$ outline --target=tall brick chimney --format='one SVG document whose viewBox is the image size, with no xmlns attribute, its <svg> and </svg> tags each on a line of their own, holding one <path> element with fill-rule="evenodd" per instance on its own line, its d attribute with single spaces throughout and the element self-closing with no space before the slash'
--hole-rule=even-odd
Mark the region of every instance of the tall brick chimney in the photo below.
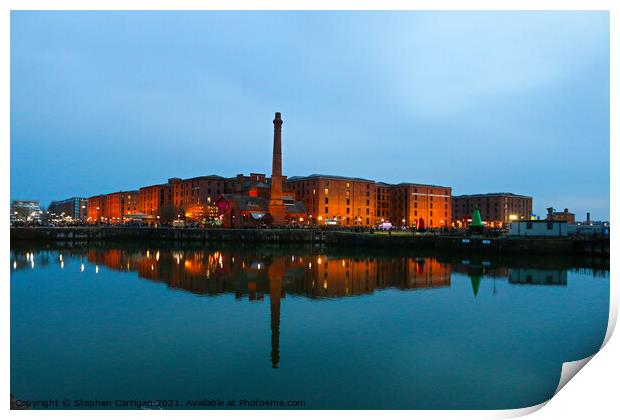
<svg viewBox="0 0 620 420">
<path fill-rule="evenodd" d="M 283 225 L 285 222 L 285 217 L 286 209 L 282 199 L 282 192 L 283 188 L 282 177 L 282 162 L 281 139 L 281 128 L 283 123 L 280 112 L 276 112 L 273 122 L 274 126 L 274 136 L 273 149 L 272 166 L 271 185 L 269 211 L 273 219 L 273 225 Z"/>
</svg>

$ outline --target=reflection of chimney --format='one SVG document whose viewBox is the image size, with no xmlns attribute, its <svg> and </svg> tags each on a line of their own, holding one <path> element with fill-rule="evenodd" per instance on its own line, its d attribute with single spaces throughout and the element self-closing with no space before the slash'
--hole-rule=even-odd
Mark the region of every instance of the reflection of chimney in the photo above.
<svg viewBox="0 0 620 420">
<path fill-rule="evenodd" d="M 271 336 L 271 355 L 270 359 L 272 363 L 272 368 L 277 369 L 280 359 L 280 353 L 279 349 L 280 341 L 280 311 L 282 294 L 282 281 L 285 269 L 283 258 L 272 260 L 267 271 L 269 282 L 270 306 Z"/>
</svg>

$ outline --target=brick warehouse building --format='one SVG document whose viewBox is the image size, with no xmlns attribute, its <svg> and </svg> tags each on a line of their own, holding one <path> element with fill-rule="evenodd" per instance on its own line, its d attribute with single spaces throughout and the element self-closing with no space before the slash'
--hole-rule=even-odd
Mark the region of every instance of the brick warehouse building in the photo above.
<svg viewBox="0 0 620 420">
<path fill-rule="evenodd" d="M 314 174 L 306 177 L 292 177 L 288 179 L 287 184 L 288 189 L 292 190 L 300 201 L 304 203 L 308 213 L 309 223 L 350 226 L 371 226 L 376 220 L 376 184 L 373 180 Z"/>
<path fill-rule="evenodd" d="M 88 220 L 91 224 L 96 222 L 119 223 L 129 220 L 137 220 L 151 224 L 168 224 L 175 220 L 197 221 L 206 220 L 205 214 L 219 213 L 224 227 L 255 226 L 259 224 L 307 224 L 349 226 L 375 226 L 383 222 L 390 222 L 396 226 L 435 228 L 453 225 L 451 187 L 413 183 L 390 184 L 369 179 L 317 174 L 287 178 L 282 173 L 281 131 L 282 121 L 279 112 L 274 120 L 274 139 L 271 178 L 262 173 L 240 174 L 234 177 L 224 177 L 217 175 L 200 176 L 186 179 L 171 178 L 165 183 L 142 187 L 137 191 L 113 193 L 89 197 Z"/>
<path fill-rule="evenodd" d="M 90 197 L 88 198 L 87 223 L 97 223 L 102 222 L 114 224 L 124 223 L 133 215 L 140 212 L 139 204 L 140 202 L 139 191 L 122 191 L 101 195 Z"/>
<path fill-rule="evenodd" d="M 532 213 L 533 200 L 532 197 L 510 193 L 489 193 L 487 194 L 479 194 L 455 196 L 452 198 L 454 217 L 455 222 L 461 226 L 467 226 L 469 220 L 475 208 L 479 208 L 481 214 L 482 220 L 492 227 L 501 227 L 512 220 L 529 219 Z"/>
<path fill-rule="evenodd" d="M 407 183 L 402 183 L 391 186 L 390 191 L 390 202 L 389 207 L 391 211 L 391 223 L 401 226 L 415 226 L 419 228 L 435 228 L 448 227 L 452 225 L 452 205 L 451 188 L 442 186 Z"/>
<path fill-rule="evenodd" d="M 149 222 L 156 223 L 170 223 L 176 215 L 173 207 L 172 192 L 170 182 L 166 184 L 157 184 L 139 188 L 139 204 L 140 212 L 144 214 Z"/>
<path fill-rule="evenodd" d="M 404 183 L 394 185 L 361 178 L 352 178 L 326 175 L 315 174 L 305 177 L 290 177 L 286 184 L 304 204 L 308 211 L 308 218 L 318 224 L 325 224 L 347 226 L 372 226 L 388 221 L 397 226 L 411 226 L 431 228 L 451 226 L 452 219 L 451 198 L 451 188 L 432 185 Z"/>
</svg>

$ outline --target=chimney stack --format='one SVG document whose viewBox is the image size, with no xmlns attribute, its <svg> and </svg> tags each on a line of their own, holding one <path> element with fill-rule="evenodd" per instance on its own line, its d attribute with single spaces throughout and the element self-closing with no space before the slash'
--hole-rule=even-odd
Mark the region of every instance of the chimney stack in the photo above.
<svg viewBox="0 0 620 420">
<path fill-rule="evenodd" d="M 276 225 L 282 225 L 285 223 L 286 209 L 282 197 L 283 193 L 282 170 L 281 130 L 282 125 L 283 123 L 280 112 L 276 112 L 273 122 L 274 126 L 274 137 L 273 148 L 272 167 L 269 211 L 273 219 L 273 223 Z"/>
</svg>

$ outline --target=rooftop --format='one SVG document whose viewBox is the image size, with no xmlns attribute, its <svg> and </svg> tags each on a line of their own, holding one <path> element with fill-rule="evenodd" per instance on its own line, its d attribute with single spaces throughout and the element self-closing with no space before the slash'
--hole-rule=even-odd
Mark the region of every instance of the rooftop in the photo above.
<svg viewBox="0 0 620 420">
<path fill-rule="evenodd" d="M 293 176 L 286 179 L 289 181 L 296 181 L 308 179 L 324 178 L 328 179 L 343 180 L 355 181 L 366 182 L 375 182 L 374 180 L 364 179 L 366 178 L 350 177 L 341 176 L 322 174 L 313 174 L 306 176 Z"/>
<path fill-rule="evenodd" d="M 528 196 L 516 194 L 508 192 L 498 192 L 494 193 L 489 193 L 462 195 L 454 195 L 453 198 L 465 198 L 488 197 L 504 197 L 509 196 L 507 197 L 529 198 L 533 198 L 530 196 Z"/>
</svg>

